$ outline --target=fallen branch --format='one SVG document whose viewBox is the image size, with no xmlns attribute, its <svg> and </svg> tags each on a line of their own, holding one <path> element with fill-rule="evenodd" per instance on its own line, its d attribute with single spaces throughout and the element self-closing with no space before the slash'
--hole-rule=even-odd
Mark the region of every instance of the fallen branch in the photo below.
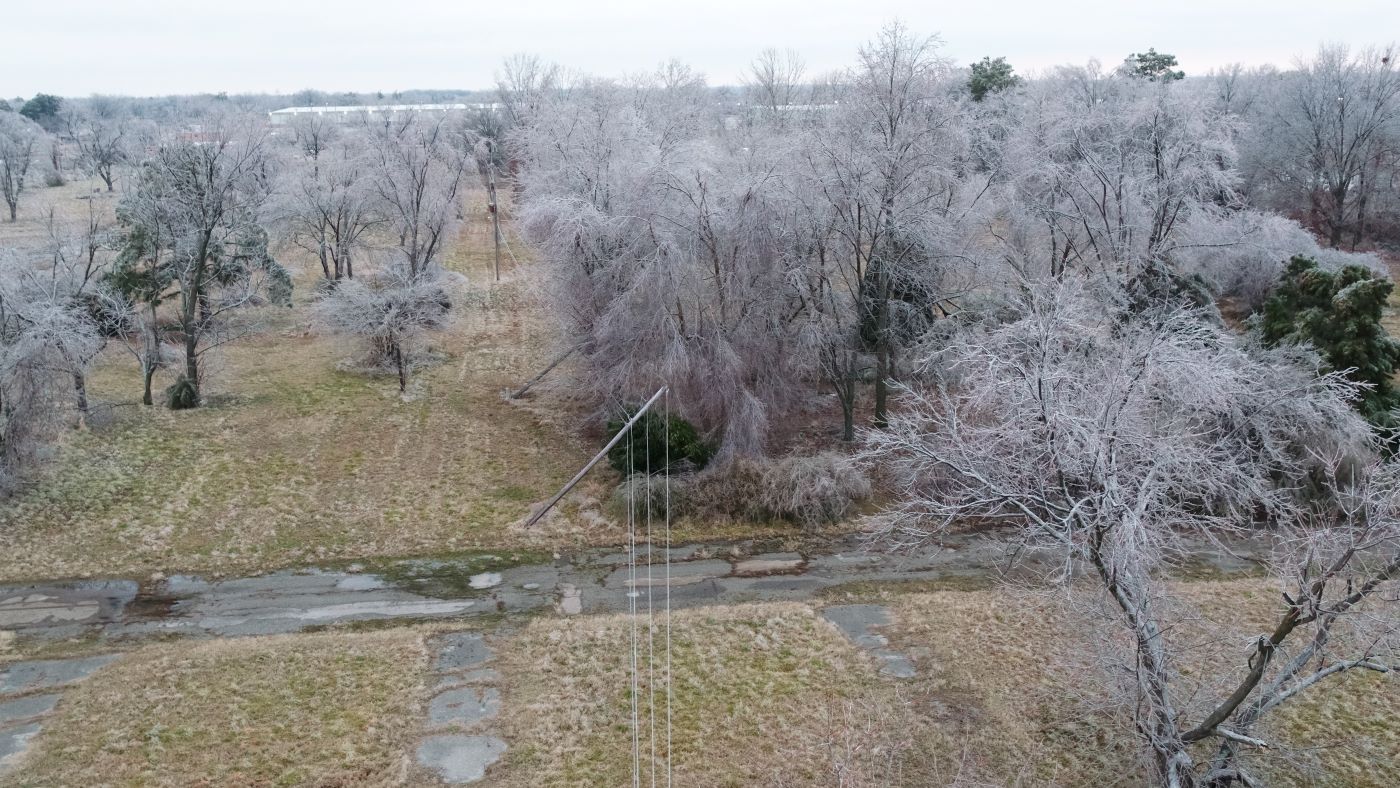
<svg viewBox="0 0 1400 788">
<path fill-rule="evenodd" d="M 521 388 L 510 395 L 510 399 L 518 399 L 524 396 L 528 391 L 532 387 L 546 376 L 552 370 L 579 349 L 586 343 L 579 343 L 572 346 L 556 357 L 540 372 L 521 387 Z"/>
<path fill-rule="evenodd" d="M 1216 727 L 1213 732 L 1223 738 L 1232 741 L 1263 749 L 1269 749 L 1272 747 L 1264 740 L 1244 735 L 1226 728 L 1220 727 Z"/>
</svg>

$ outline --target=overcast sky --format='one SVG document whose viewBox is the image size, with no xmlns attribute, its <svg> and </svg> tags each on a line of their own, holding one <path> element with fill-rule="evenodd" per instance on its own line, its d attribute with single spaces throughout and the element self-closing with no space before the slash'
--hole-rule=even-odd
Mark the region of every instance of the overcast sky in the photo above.
<svg viewBox="0 0 1400 788">
<path fill-rule="evenodd" d="M 504 55 L 525 51 L 596 75 L 617 76 L 650 69 L 674 56 L 705 74 L 711 84 L 737 84 L 746 63 L 765 46 L 801 51 L 812 74 L 850 65 L 857 47 L 889 19 L 901 18 L 916 32 L 940 34 L 946 54 L 963 65 L 984 55 L 1005 55 L 1022 72 L 1095 57 L 1114 64 L 1130 52 L 1151 47 L 1176 54 L 1188 73 L 1201 73 L 1228 62 L 1287 64 L 1325 40 L 1364 45 L 1400 39 L 1400 0 L 1178 0 L 1169 3 L 1114 0 L 708 0 L 701 2 L 570 0 L 321 0 L 0 0 L 7 7 L 0 16 L 0 96 L 27 96 L 40 91 L 72 96 L 100 93 L 139 95 L 211 92 L 290 92 L 309 87 L 330 91 L 489 87 Z"/>
</svg>

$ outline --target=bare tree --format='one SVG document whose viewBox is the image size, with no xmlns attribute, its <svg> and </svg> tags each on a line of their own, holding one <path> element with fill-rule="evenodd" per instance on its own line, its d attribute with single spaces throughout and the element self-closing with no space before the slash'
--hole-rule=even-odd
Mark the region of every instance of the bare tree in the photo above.
<svg viewBox="0 0 1400 788">
<path fill-rule="evenodd" d="M 310 113 L 295 116 L 291 124 L 294 144 L 303 157 L 313 163 L 313 167 L 319 160 L 322 153 L 326 151 L 343 136 L 340 128 L 333 120 L 318 113 Z"/>
<path fill-rule="evenodd" d="M 385 222 L 371 178 L 371 163 L 364 150 L 351 140 L 329 143 L 306 136 L 307 159 L 282 179 L 266 209 L 269 219 L 284 232 L 292 243 L 315 254 L 325 279 L 332 282 L 354 277 L 354 259 L 366 244 L 369 232 Z"/>
<path fill-rule="evenodd" d="M 521 126 L 530 122 L 548 94 L 559 87 L 561 76 L 558 65 L 543 62 L 537 55 L 518 53 L 505 58 L 500 71 L 496 73 L 497 94 L 509 127 Z"/>
<path fill-rule="evenodd" d="M 61 426 L 74 375 L 80 375 L 102 344 L 95 324 L 67 292 L 66 283 L 31 266 L 16 255 L 0 256 L 0 491 L 8 492 L 39 457 Z"/>
<path fill-rule="evenodd" d="M 46 298 L 64 304 L 94 323 L 96 334 L 103 341 L 72 351 L 85 350 L 84 355 L 72 355 L 65 358 L 71 374 L 80 426 L 84 426 L 90 411 L 87 389 L 86 371 L 105 344 L 105 337 L 116 330 L 122 321 L 119 315 L 123 308 L 103 287 L 103 279 L 110 269 L 111 223 L 93 200 L 88 200 L 88 214 L 81 226 L 61 222 L 51 207 L 45 219 L 46 243 L 43 275 L 36 271 L 28 277 L 33 286 L 42 281 Z"/>
<path fill-rule="evenodd" d="M 948 76 L 949 62 L 938 54 L 938 39 L 916 36 L 898 22 L 885 26 L 874 40 L 861 48 L 859 65 L 850 75 L 842 99 L 809 155 L 814 177 L 818 178 L 850 257 L 859 291 L 854 304 L 861 312 L 862 337 L 875 351 L 875 420 L 880 424 L 888 415 L 887 396 L 895 362 L 894 311 L 903 294 L 917 294 L 915 308 L 923 312 L 941 297 L 931 291 L 930 241 L 947 234 L 948 219 L 959 194 L 958 155 L 964 147 L 959 112 L 940 85 Z"/>
<path fill-rule="evenodd" d="M 371 367 L 387 366 L 396 372 L 400 394 L 407 392 L 417 341 L 427 333 L 447 327 L 450 323 L 465 280 L 461 275 L 446 273 L 438 267 L 411 273 L 403 263 L 396 263 L 378 275 L 343 282 L 316 306 L 316 315 L 321 324 L 334 333 L 361 338 L 369 342 Z"/>
<path fill-rule="evenodd" d="M 810 91 L 806 90 L 803 81 L 805 64 L 799 53 L 793 50 L 780 51 L 770 48 L 762 51 L 750 65 L 746 83 L 746 92 L 750 104 L 758 108 L 765 121 L 780 127 L 786 124 L 794 112 L 799 112 L 798 106 L 807 102 Z"/>
<path fill-rule="evenodd" d="M 1394 46 L 1353 52 L 1343 45 L 1321 47 L 1313 60 L 1299 62 L 1297 70 L 1284 80 L 1280 97 L 1265 127 L 1269 155 L 1263 159 L 1274 187 L 1283 191 L 1290 203 L 1305 205 L 1314 222 L 1334 249 L 1350 234 L 1353 248 L 1365 233 L 1370 199 L 1378 185 L 1377 161 L 1400 114 L 1400 73 L 1396 70 Z"/>
<path fill-rule="evenodd" d="M 963 522 L 999 523 L 1016 530 L 1024 543 L 1061 558 L 1052 580 L 1074 595 L 1084 586 L 1072 581 L 1083 571 L 1115 612 L 1121 645 L 1108 676 L 1126 676 L 1124 702 L 1157 782 L 1165 786 L 1221 785 L 1251 779 L 1240 755 L 1268 756 L 1254 729 L 1262 714 L 1330 677 L 1351 669 L 1391 670 L 1396 620 L 1384 594 L 1400 571 L 1400 523 L 1394 466 L 1372 466 L 1372 433 L 1348 406 L 1355 390 L 1338 375 L 1317 376 L 1315 359 L 1253 347 L 1189 311 L 1171 309 L 1129 317 L 1075 283 L 1031 286 L 1012 322 L 974 325 L 928 358 L 929 382 L 907 390 L 888 431 L 871 434 L 872 456 L 884 463 L 903 502 L 881 519 L 886 537 L 898 543 L 919 540 Z M 1196 539 L 1219 544 L 1251 531 L 1262 515 L 1279 538 L 1278 576 L 1291 587 L 1280 600 L 1278 626 L 1250 639 L 1248 666 L 1219 668 L 1174 626 L 1191 611 L 1164 576 Z M 1197 764 L 1191 745 L 1210 738 L 1221 744 L 1211 764 Z M 1336 638 L 1345 622 L 1363 626 L 1364 637 Z M 1239 639 L 1209 643 L 1217 653 Z"/>
<path fill-rule="evenodd" d="M 10 222 L 16 221 L 19 201 L 26 187 L 26 179 L 35 157 L 37 147 L 45 134 L 39 126 L 18 113 L 0 113 L 0 194 L 8 205 Z"/>
<path fill-rule="evenodd" d="M 1117 77 L 1086 107 L 1064 98 L 1075 93 L 1075 78 L 1062 77 L 1035 85 L 1008 137 L 1003 162 L 1008 207 L 1001 227 L 992 230 L 1005 247 L 1007 261 L 1024 277 L 1060 277 L 1071 271 L 1094 274 L 1125 287 L 1146 274 L 1171 269 L 1171 257 L 1187 222 L 1236 203 L 1235 154 L 1229 120 L 1207 110 L 1200 99 L 1186 94 L 1180 86 Z"/>
<path fill-rule="evenodd" d="M 83 165 L 103 180 L 108 192 L 114 191 L 115 168 L 129 162 L 131 142 L 127 134 L 127 122 L 125 118 L 100 115 L 92 111 L 68 116 L 68 133 L 77 144 Z"/>
<path fill-rule="evenodd" d="M 443 251 L 461 216 L 460 193 L 466 174 L 476 167 L 472 146 L 462 144 L 460 119 L 450 116 L 427 117 L 410 114 L 401 119 L 370 124 L 369 178 L 389 228 L 398 239 L 398 249 L 409 276 L 416 276 L 428 270 Z"/>
</svg>

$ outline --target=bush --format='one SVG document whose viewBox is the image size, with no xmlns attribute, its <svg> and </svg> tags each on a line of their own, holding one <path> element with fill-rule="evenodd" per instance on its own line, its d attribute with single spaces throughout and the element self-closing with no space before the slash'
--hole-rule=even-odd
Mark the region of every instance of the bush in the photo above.
<svg viewBox="0 0 1400 788">
<path fill-rule="evenodd" d="M 649 410 L 634 426 L 628 436 L 609 451 L 609 463 L 617 470 L 625 475 L 650 472 L 657 473 L 667 470 L 673 472 L 704 468 L 713 455 L 713 447 L 701 438 L 700 434 L 690 422 L 676 416 L 666 417 Z M 622 418 L 610 421 L 607 426 L 610 434 L 618 433 L 637 411 L 632 408 L 625 411 Z"/>
<path fill-rule="evenodd" d="M 1290 257 L 1300 255 L 1315 259 L 1322 270 L 1337 271 L 1350 264 L 1361 265 L 1382 274 L 1385 270 L 1382 262 L 1373 255 L 1352 253 L 1320 247 L 1312 234 L 1296 222 L 1284 217 L 1255 211 L 1240 211 L 1226 215 L 1204 214 L 1190 218 L 1184 228 L 1184 243 L 1172 254 L 1174 266 L 1183 273 L 1201 277 L 1217 295 L 1237 300 L 1247 311 L 1254 312 L 1262 309 L 1284 272 Z"/>
<path fill-rule="evenodd" d="M 696 476 L 690 498 L 692 513 L 713 519 L 758 520 L 771 519 L 762 506 L 764 483 L 764 466 L 757 461 L 746 459 L 736 459 L 720 467 L 716 467 Z"/>
<path fill-rule="evenodd" d="M 667 517 L 668 507 L 671 516 L 678 517 L 685 513 L 690 494 L 691 477 L 683 475 L 669 477 L 671 489 L 667 490 L 667 477 L 663 475 L 649 475 L 642 473 L 628 476 L 613 492 L 613 502 L 617 511 L 626 516 L 629 500 L 634 502 L 635 509 L 634 516 L 638 522 L 643 522 L 649 513 L 654 520 Z"/>
<path fill-rule="evenodd" d="M 857 503 L 870 495 L 871 486 L 863 471 L 848 457 L 835 454 L 820 454 L 814 456 L 792 457 L 766 462 L 741 459 L 697 477 L 687 499 L 690 508 L 701 514 L 744 520 L 788 520 L 808 529 L 843 520 L 853 512 Z"/>
<path fill-rule="evenodd" d="M 56 170 L 49 170 L 44 177 L 44 184 L 48 187 L 60 187 L 65 185 L 66 181 L 61 173 Z"/>
<path fill-rule="evenodd" d="M 763 475 L 761 507 L 775 516 L 794 521 L 805 528 L 814 528 L 824 524 L 838 522 L 849 516 L 858 501 L 868 497 L 871 491 L 870 483 L 864 473 L 850 458 L 835 454 L 820 454 L 814 456 L 785 458 L 767 467 Z"/>
</svg>

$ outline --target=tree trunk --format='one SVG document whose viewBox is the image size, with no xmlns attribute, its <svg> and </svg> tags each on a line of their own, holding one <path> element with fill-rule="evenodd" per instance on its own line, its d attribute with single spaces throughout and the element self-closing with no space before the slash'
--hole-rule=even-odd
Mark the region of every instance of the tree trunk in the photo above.
<svg viewBox="0 0 1400 788">
<path fill-rule="evenodd" d="M 143 404 L 147 406 L 153 406 L 152 387 L 153 378 L 160 360 L 160 347 L 158 333 L 158 322 L 157 309 L 154 299 L 150 303 L 150 323 L 143 337 L 145 344 L 141 358 L 143 379 Z"/>
<path fill-rule="evenodd" d="M 1193 762 L 1179 726 L 1171 695 L 1171 678 L 1164 641 L 1165 634 L 1152 613 L 1146 591 L 1137 579 L 1146 570 L 1140 566 L 1110 567 L 1105 543 L 1110 537 L 1099 528 L 1091 532 L 1090 559 L 1106 590 L 1122 612 L 1134 638 L 1137 681 L 1137 725 L 1139 734 L 1146 739 L 1151 750 L 1155 781 L 1164 788 L 1194 788 L 1196 784 Z"/>
<path fill-rule="evenodd" d="M 199 377 L 197 335 L 194 330 L 187 329 L 184 336 L 185 354 L 185 376 L 192 387 L 194 396 L 194 401 L 196 405 L 202 400 L 201 384 Z"/>
<path fill-rule="evenodd" d="M 85 377 L 81 371 L 74 371 L 72 374 L 76 398 L 76 403 L 79 415 L 78 427 L 81 429 L 86 427 L 86 422 L 89 412 L 89 403 L 86 388 Z"/>
<path fill-rule="evenodd" d="M 1345 228 L 1345 211 L 1346 189 L 1333 189 L 1332 195 L 1331 216 L 1329 220 L 1329 247 L 1334 248 L 1339 248 Z"/>
<path fill-rule="evenodd" d="M 143 405 L 149 406 L 153 406 L 152 385 L 153 377 L 155 373 L 155 367 L 153 359 L 148 357 L 143 363 L 143 396 L 142 401 Z"/>
<path fill-rule="evenodd" d="M 844 442 L 851 443 L 855 440 L 854 427 L 854 381 L 848 380 L 844 385 L 848 392 L 846 396 L 842 398 L 842 415 L 843 419 L 842 438 Z"/>
<path fill-rule="evenodd" d="M 1367 201 L 1367 188 L 1365 168 L 1363 167 L 1359 177 L 1356 221 L 1352 229 L 1351 251 L 1354 252 L 1363 239 L 1365 228 Z"/>
<path fill-rule="evenodd" d="M 837 367 L 834 384 L 842 412 L 842 440 L 849 443 L 854 441 L 854 418 L 857 377 L 856 373 L 857 355 L 854 351 L 847 350 L 842 355 L 841 361 Z"/>
<path fill-rule="evenodd" d="M 887 379 L 889 372 L 889 350 L 882 337 L 877 354 L 877 370 L 875 384 L 875 411 L 873 423 L 878 428 L 882 429 L 888 426 L 888 388 Z"/>
<path fill-rule="evenodd" d="M 395 344 L 393 349 L 398 375 L 399 389 L 401 394 L 406 392 L 407 375 L 403 352 L 400 346 Z"/>
</svg>

